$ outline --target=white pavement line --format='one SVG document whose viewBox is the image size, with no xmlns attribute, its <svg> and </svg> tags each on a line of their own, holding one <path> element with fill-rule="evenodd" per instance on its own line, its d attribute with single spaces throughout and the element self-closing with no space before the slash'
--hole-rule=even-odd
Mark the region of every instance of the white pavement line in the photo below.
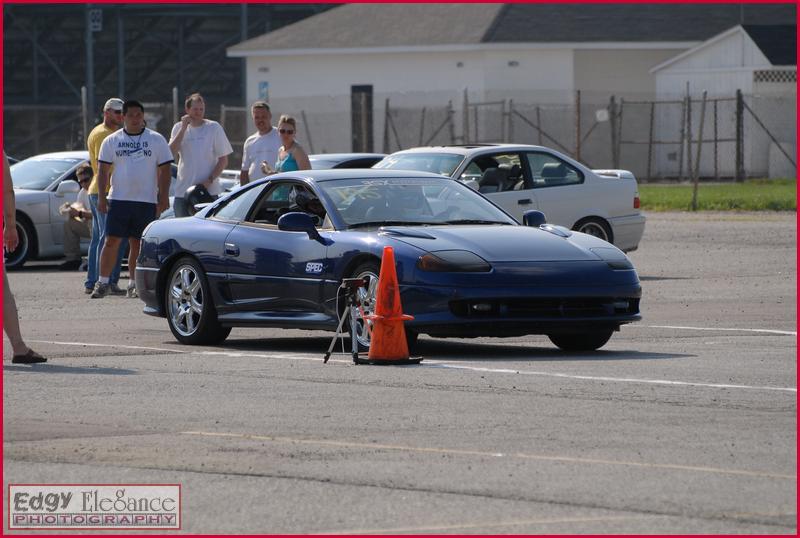
<svg viewBox="0 0 800 538">
<path fill-rule="evenodd" d="M 429 362 L 428 364 L 423 363 L 422 366 L 434 368 L 457 369 L 491 373 L 501 373 L 553 377 L 594 381 L 600 381 L 664 385 L 740 389 L 775 391 L 792 392 L 796 393 L 798 389 L 789 387 L 751 386 L 747 385 L 721 384 L 650 379 L 634 378 L 622 378 L 598 376 L 592 376 L 569 374 L 554 372 L 533 371 L 509 369 L 499 369 L 476 367 L 454 364 Z"/>
<path fill-rule="evenodd" d="M 593 381 L 600 381 L 681 386 L 691 386 L 713 388 L 720 388 L 790 392 L 797 392 L 797 388 L 723 384 L 632 378 L 622 378 L 580 375 L 551 372 L 476 367 L 450 363 L 453 361 L 442 361 L 430 360 L 419 365 L 420 367 L 464 370 L 489 373 L 529 375 Z M 122 345 L 72 342 L 62 342 L 39 340 L 31 340 L 31 342 L 64 345 L 119 348 L 149 350 L 200 355 L 219 355 L 231 357 L 242 357 L 276 359 L 320 362 L 321 358 L 305 356 L 301 354 L 275 354 L 217 351 L 201 351 Z M 328 362 L 344 364 L 353 364 L 350 359 L 332 359 Z"/>
<path fill-rule="evenodd" d="M 220 432 L 184 431 L 179 434 L 184 435 L 231 438 L 284 443 L 326 446 L 341 448 L 357 448 L 371 450 L 391 450 L 411 452 L 460 455 L 499 458 L 513 458 L 566 463 L 610 465 L 657 469 L 662 469 L 745 476 L 796 480 L 796 475 L 711 467 L 612 460 L 541 455 L 525 453 L 509 453 L 429 447 L 417 447 L 411 446 L 314 439 L 282 437 Z"/>
<path fill-rule="evenodd" d="M 663 518 L 667 516 L 655 515 L 646 516 L 612 516 L 552 517 L 494 522 L 480 522 L 460 524 L 446 524 L 414 527 L 406 527 L 375 529 L 365 529 L 330 531 L 314 532 L 310 534 L 320 535 L 339 534 L 343 535 L 364 534 L 393 534 L 404 533 L 437 532 L 452 530 L 503 527 L 538 524 L 581 523 L 595 523 Z"/>
<path fill-rule="evenodd" d="M 685 330 L 708 331 L 742 332 L 749 332 L 775 334 L 793 336 L 797 336 L 797 332 L 793 331 L 774 330 L 762 329 L 734 328 L 724 328 L 702 327 L 679 326 L 659 325 L 644 325 L 630 324 L 625 326 L 635 328 L 653 328 L 672 329 Z"/>
</svg>

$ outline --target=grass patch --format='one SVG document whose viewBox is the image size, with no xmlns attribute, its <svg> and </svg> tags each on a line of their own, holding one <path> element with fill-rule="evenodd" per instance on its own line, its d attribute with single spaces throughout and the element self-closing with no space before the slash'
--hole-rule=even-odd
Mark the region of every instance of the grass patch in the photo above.
<svg viewBox="0 0 800 538">
<path fill-rule="evenodd" d="M 699 183 L 697 203 L 698 210 L 717 211 L 739 210 L 744 211 L 796 211 L 797 207 L 796 181 L 791 179 L 768 180 L 764 179 L 755 179 L 739 183 Z M 683 211 L 690 210 L 693 188 L 691 184 L 683 183 L 681 184 L 639 184 L 639 190 L 642 209 L 646 211 Z"/>
</svg>

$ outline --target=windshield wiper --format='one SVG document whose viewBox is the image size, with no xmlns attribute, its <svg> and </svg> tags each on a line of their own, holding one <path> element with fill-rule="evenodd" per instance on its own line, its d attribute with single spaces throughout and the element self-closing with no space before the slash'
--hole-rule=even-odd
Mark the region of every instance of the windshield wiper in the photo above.
<svg viewBox="0 0 800 538">
<path fill-rule="evenodd" d="M 475 219 L 461 219 L 457 220 L 449 220 L 444 223 L 449 224 L 495 224 L 510 225 L 511 223 L 500 221 L 485 220 Z"/>
<path fill-rule="evenodd" d="M 365 222 L 355 223 L 348 226 L 350 228 L 378 227 L 393 226 L 417 226 L 440 225 L 444 223 L 437 222 L 409 221 L 374 221 L 370 222 Z"/>
</svg>

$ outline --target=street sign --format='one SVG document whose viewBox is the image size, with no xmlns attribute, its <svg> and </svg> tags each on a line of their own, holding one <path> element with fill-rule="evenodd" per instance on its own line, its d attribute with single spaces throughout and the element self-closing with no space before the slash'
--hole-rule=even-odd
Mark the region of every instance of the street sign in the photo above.
<svg viewBox="0 0 800 538">
<path fill-rule="evenodd" d="M 89 9 L 90 31 L 93 32 L 101 32 L 102 30 L 103 21 L 102 10 L 100 9 Z"/>
</svg>

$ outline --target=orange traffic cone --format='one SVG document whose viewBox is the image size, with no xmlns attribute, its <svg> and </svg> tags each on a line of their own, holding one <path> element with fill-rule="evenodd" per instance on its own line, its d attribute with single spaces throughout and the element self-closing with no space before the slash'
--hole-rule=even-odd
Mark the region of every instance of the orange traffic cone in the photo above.
<svg viewBox="0 0 800 538">
<path fill-rule="evenodd" d="M 403 314 L 402 309 L 394 256 L 392 247 L 385 246 L 380 272 L 377 292 L 375 313 L 366 317 L 373 322 L 368 360 L 360 359 L 356 362 L 368 364 L 418 364 L 422 358 L 409 358 L 409 353 L 403 321 L 413 319 L 413 316 Z"/>
</svg>

